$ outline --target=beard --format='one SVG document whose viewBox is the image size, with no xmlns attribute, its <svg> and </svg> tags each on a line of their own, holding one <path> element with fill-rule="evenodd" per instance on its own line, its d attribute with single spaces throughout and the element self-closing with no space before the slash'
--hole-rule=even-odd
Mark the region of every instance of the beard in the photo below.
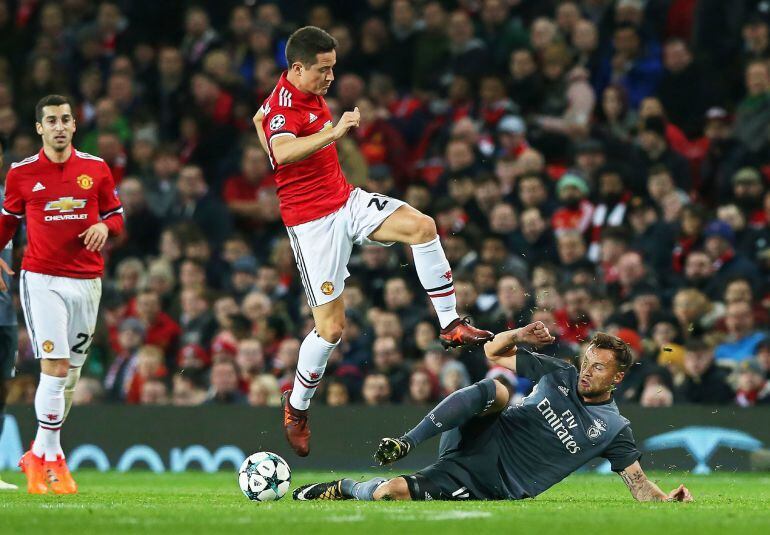
<svg viewBox="0 0 770 535">
<path fill-rule="evenodd" d="M 566 208 L 572 210 L 574 210 L 578 208 L 581 202 L 581 198 L 568 198 L 561 201 L 561 204 Z"/>
</svg>

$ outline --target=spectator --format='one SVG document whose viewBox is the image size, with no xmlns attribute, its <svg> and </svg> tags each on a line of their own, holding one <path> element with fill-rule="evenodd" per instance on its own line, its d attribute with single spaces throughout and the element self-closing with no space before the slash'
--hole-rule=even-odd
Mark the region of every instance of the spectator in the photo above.
<svg viewBox="0 0 770 535">
<path fill-rule="evenodd" d="M 205 182 L 202 169 L 193 165 L 187 165 L 181 169 L 176 184 L 179 195 L 178 204 L 171 207 L 170 216 L 174 221 L 182 222 L 187 221 L 195 224 L 215 247 L 221 246 L 231 227 L 229 214 L 223 204 L 209 193 L 209 188 Z"/>
<path fill-rule="evenodd" d="M 449 70 L 451 74 L 458 76 L 465 76 L 472 79 L 476 79 L 488 69 L 490 59 L 487 48 L 483 41 L 474 37 L 473 22 L 465 11 L 455 10 L 449 17 L 447 28 L 449 39 Z"/>
<path fill-rule="evenodd" d="M 753 286 L 757 285 L 758 273 L 757 266 L 735 251 L 735 233 L 727 223 L 716 220 L 708 224 L 704 231 L 705 249 L 713 263 L 715 270 L 713 277 L 713 283 L 721 292 L 729 280 L 734 277 L 742 277 L 750 280 Z"/>
<path fill-rule="evenodd" d="M 677 292 L 674 296 L 672 304 L 673 313 L 679 324 L 680 331 L 685 334 L 686 338 L 693 336 L 700 337 L 709 331 L 724 314 L 724 308 L 715 303 L 711 302 L 705 294 L 694 288 L 685 288 Z"/>
<path fill-rule="evenodd" d="M 362 390 L 362 397 L 365 404 L 371 406 L 378 406 L 388 404 L 391 400 L 391 387 L 388 379 L 383 373 L 371 373 L 365 377 Z"/>
<path fill-rule="evenodd" d="M 716 359 L 721 362 L 735 363 L 747 360 L 756 355 L 757 345 L 766 338 L 766 334 L 755 329 L 754 316 L 750 302 L 744 301 L 736 301 L 727 305 L 725 313 L 725 322 L 727 329 L 727 339 L 716 347 L 714 354 Z"/>
<path fill-rule="evenodd" d="M 585 234 L 590 225 L 593 210 L 593 206 L 587 199 L 589 192 L 588 186 L 583 179 L 575 175 L 567 174 L 560 179 L 557 185 L 557 194 L 561 207 L 554 212 L 551 221 L 552 228 L 557 232 L 564 230 L 575 230 Z"/>
<path fill-rule="evenodd" d="M 205 404 L 244 404 L 247 400 L 245 395 L 239 390 L 238 379 L 238 372 L 236 364 L 230 360 L 223 359 L 213 364 L 211 370 L 211 385 L 206 400 Z"/>
<path fill-rule="evenodd" d="M 765 60 L 754 60 L 747 65 L 745 71 L 745 83 L 747 95 L 737 108 L 735 123 L 735 136 L 753 153 L 757 153 L 766 146 L 767 126 L 770 122 L 770 68 Z"/>
<path fill-rule="evenodd" d="M 119 327 L 118 342 L 119 346 L 114 358 L 107 371 L 104 381 L 104 387 L 106 391 L 106 397 L 111 401 L 121 401 L 125 399 L 125 395 L 128 390 L 128 383 L 132 373 L 131 368 L 135 365 L 136 353 L 142 345 L 145 335 L 145 328 L 141 321 L 135 318 L 128 318 L 123 320 Z"/>
<path fill-rule="evenodd" d="M 350 395 L 347 387 L 344 382 L 337 380 L 333 380 L 328 383 L 326 391 L 326 404 L 331 407 L 347 406 L 350 402 Z"/>
<path fill-rule="evenodd" d="M 153 379 L 157 379 L 165 377 L 168 372 L 164 362 L 164 355 L 161 347 L 152 345 L 144 345 L 137 351 L 132 372 L 126 384 L 126 402 L 130 404 L 137 404 L 141 402 L 143 388 L 145 383 Z"/>
<path fill-rule="evenodd" d="M 409 377 L 409 391 L 407 401 L 411 404 L 427 404 L 435 402 L 437 395 L 437 380 L 424 368 L 414 368 Z"/>
<path fill-rule="evenodd" d="M 273 222 L 278 219 L 278 211 L 274 209 L 272 201 L 275 197 L 274 182 L 265 153 L 261 148 L 255 145 L 247 145 L 242 152 L 240 167 L 241 173 L 230 177 L 224 183 L 222 195 L 224 201 L 232 214 L 239 229 L 246 231 L 252 231 L 261 228 L 264 224 Z"/>
<path fill-rule="evenodd" d="M 636 109 L 643 98 L 654 93 L 658 86 L 662 73 L 662 67 L 659 47 L 653 42 L 644 43 L 639 28 L 632 23 L 626 22 L 615 26 L 612 39 L 612 52 L 602 62 L 598 75 L 599 85 L 597 89 L 601 90 L 610 83 L 618 83 L 623 86 L 628 95 L 631 108 Z"/>
<path fill-rule="evenodd" d="M 248 393 L 248 403 L 250 406 L 273 407 L 279 407 L 281 402 L 281 395 L 278 383 L 274 376 L 267 374 L 261 374 L 254 377 L 249 384 Z"/>
<path fill-rule="evenodd" d="M 206 392 L 198 387 L 190 377 L 180 372 L 173 376 L 172 403 L 175 406 L 194 406 L 202 404 L 206 397 Z"/>
<path fill-rule="evenodd" d="M 408 392 L 409 374 L 404 364 L 402 353 L 395 338 L 391 336 L 382 336 L 375 339 L 372 347 L 373 361 L 373 367 L 377 374 L 382 374 L 389 380 L 388 398 L 399 403 Z"/>
<path fill-rule="evenodd" d="M 759 362 L 755 360 L 749 360 L 741 363 L 739 370 L 737 391 L 736 394 L 736 403 L 742 407 L 747 407 L 757 405 L 765 405 L 770 404 L 770 385 Z"/>
<path fill-rule="evenodd" d="M 141 291 L 136 298 L 136 316 L 142 323 L 146 330 L 144 343 L 158 346 L 167 355 L 172 354 L 177 345 L 181 331 L 179 326 L 166 312 L 162 311 L 161 306 L 160 297 L 154 291 Z"/>
<path fill-rule="evenodd" d="M 664 72 L 660 85 L 659 94 L 663 107 L 667 110 L 669 119 L 680 128 L 691 138 L 700 133 L 704 115 L 709 106 L 715 104 L 716 96 L 711 88 L 715 85 L 708 77 L 706 72 L 695 62 L 692 52 L 686 41 L 679 38 L 673 38 L 665 43 L 663 49 L 663 58 Z"/>
<path fill-rule="evenodd" d="M 564 293 L 564 300 L 565 304 L 564 308 L 556 311 L 555 316 L 557 326 L 560 340 L 577 346 L 589 338 L 590 331 L 593 327 L 588 310 L 588 308 L 591 298 L 589 291 L 586 287 L 577 286 L 567 288 Z"/>
<path fill-rule="evenodd" d="M 693 339 L 686 345 L 685 360 L 685 379 L 678 391 L 679 398 L 684 402 L 706 404 L 727 404 L 733 402 L 735 395 L 728 382 L 729 370 L 718 366 L 714 361 L 714 355 L 713 348 L 700 339 Z"/>
<path fill-rule="evenodd" d="M 653 116 L 644 120 L 637 139 L 639 150 L 638 155 L 641 167 L 647 171 L 654 166 L 661 165 L 669 170 L 677 188 L 689 192 L 692 186 L 692 181 L 688 164 L 684 157 L 672 150 L 666 136 L 665 123 L 662 117 Z"/>
<path fill-rule="evenodd" d="M 143 386 L 139 403 L 142 405 L 165 405 L 169 403 L 168 392 L 167 386 L 162 380 L 155 378 L 151 378 L 146 381 Z"/>
</svg>

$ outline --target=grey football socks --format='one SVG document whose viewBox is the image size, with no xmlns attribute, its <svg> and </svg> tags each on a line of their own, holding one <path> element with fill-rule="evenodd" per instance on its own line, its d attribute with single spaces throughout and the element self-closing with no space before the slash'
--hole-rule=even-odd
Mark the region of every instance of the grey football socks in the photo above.
<svg viewBox="0 0 770 535">
<path fill-rule="evenodd" d="M 344 496 L 350 498 L 363 501 L 373 501 L 373 495 L 376 490 L 383 482 L 388 480 L 379 476 L 374 478 L 363 482 L 357 482 L 354 480 L 346 478 L 342 479 L 340 488 Z"/>
<path fill-rule="evenodd" d="M 487 379 L 459 390 L 451 394 L 437 405 L 418 425 L 404 435 L 403 439 L 409 442 L 412 448 L 432 437 L 449 430 L 458 427 L 488 408 L 495 399 L 495 386 L 493 380 Z"/>
</svg>

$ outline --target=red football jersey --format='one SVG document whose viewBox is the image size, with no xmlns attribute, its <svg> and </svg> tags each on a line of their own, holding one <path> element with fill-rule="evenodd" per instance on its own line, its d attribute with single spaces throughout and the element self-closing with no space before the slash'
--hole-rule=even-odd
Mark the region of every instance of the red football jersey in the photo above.
<svg viewBox="0 0 770 535">
<path fill-rule="evenodd" d="M 42 149 L 39 153 L 12 165 L 7 174 L 5 196 L 2 212 L 5 216 L 26 217 L 28 243 L 21 268 L 36 273 L 74 278 L 97 278 L 103 275 L 104 264 L 101 252 L 88 251 L 79 235 L 95 223 L 111 217 L 122 217 L 123 210 L 108 166 L 102 159 L 73 149 L 71 157 L 64 163 L 51 163 Z"/>
<path fill-rule="evenodd" d="M 277 166 L 272 153 L 271 139 L 280 136 L 306 137 L 332 126 L 332 118 L 323 96 L 302 92 L 288 81 L 284 72 L 274 90 L 262 106 L 264 115 L 262 126 L 270 149 L 269 158 L 274 170 L 282 218 L 286 226 L 294 226 L 323 217 L 343 207 L 353 188 L 345 179 L 339 163 L 335 143 L 331 143 L 300 161 Z"/>
</svg>

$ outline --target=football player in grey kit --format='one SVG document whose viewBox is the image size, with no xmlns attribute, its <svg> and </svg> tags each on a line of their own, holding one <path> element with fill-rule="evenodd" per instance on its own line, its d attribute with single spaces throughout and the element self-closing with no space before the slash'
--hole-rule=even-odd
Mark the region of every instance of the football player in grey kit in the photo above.
<svg viewBox="0 0 770 535">
<path fill-rule="evenodd" d="M 684 484 L 667 494 L 646 477 L 639 463 L 641 455 L 635 444 L 629 422 L 618 411 L 612 393 L 633 361 L 629 348 L 620 338 L 599 332 L 590 341 L 580 361 L 579 369 L 561 360 L 517 348 L 517 344 L 542 345 L 552 342 L 553 338 L 541 321 L 499 334 L 484 346 L 486 357 L 495 364 L 507 368 L 536 383 L 532 392 L 519 404 L 509 407 L 509 393 L 502 383 L 488 378 L 451 394 L 438 405 L 415 427 L 400 438 L 383 438 L 374 457 L 382 465 L 391 463 L 405 456 L 422 442 L 441 433 L 438 461 L 416 473 L 390 479 L 376 478 L 362 482 L 347 479 L 307 485 L 296 489 L 293 496 L 298 500 L 397 500 L 520 499 L 537 496 L 594 458 L 602 457 L 610 461 L 612 470 L 619 474 L 638 501 L 692 501 L 692 496 Z"/>
</svg>

